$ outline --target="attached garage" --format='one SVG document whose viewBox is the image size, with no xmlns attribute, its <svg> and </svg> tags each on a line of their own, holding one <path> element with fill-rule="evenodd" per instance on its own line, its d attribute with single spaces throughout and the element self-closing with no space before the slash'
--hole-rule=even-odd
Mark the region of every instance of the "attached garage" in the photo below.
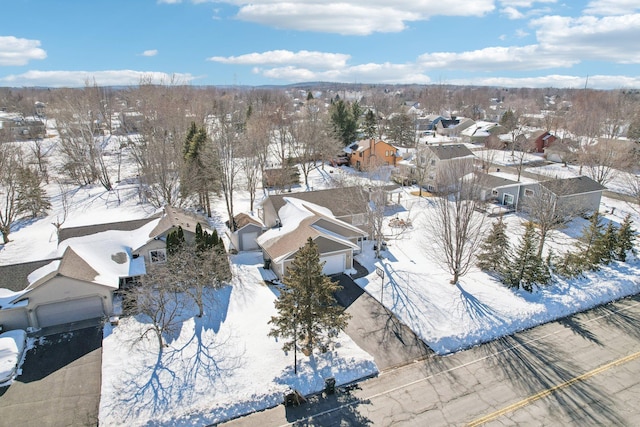
<svg viewBox="0 0 640 427">
<path fill-rule="evenodd" d="M 334 255 L 324 256 L 320 258 L 320 261 L 325 263 L 322 270 L 323 274 L 328 275 L 342 273 L 345 271 L 345 254 L 338 254 Z"/>
<path fill-rule="evenodd" d="M 41 305 L 36 308 L 36 314 L 39 328 L 69 323 L 94 318 L 103 317 L 105 314 L 101 296 L 93 296 L 91 297 L 81 298 L 51 303 Z"/>
</svg>

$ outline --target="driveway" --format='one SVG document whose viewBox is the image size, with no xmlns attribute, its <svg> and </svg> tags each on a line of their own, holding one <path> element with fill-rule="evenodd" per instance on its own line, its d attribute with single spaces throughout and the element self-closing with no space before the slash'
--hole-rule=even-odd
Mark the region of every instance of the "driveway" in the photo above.
<svg viewBox="0 0 640 427">
<path fill-rule="evenodd" d="M 359 346 L 373 357 L 380 371 L 407 364 L 434 354 L 409 328 L 398 320 L 395 315 L 388 310 L 356 284 L 350 276 L 343 274 L 332 276 L 332 279 L 338 281 L 343 288 L 336 296 L 337 301 L 352 316 L 345 331 Z"/>
<path fill-rule="evenodd" d="M 58 426 L 96 426 L 98 422 L 98 410 L 101 384 L 102 328 L 95 326 L 69 332 L 58 332 L 40 339 L 34 347 L 27 352 L 22 368 L 22 372 L 9 387 L 0 388 L 0 424 L 10 426 L 33 427 Z"/>
</svg>

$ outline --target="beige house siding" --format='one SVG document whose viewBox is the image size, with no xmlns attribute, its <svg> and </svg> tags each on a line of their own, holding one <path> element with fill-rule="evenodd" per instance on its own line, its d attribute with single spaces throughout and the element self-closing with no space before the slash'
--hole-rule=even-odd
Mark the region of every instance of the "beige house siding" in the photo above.
<svg viewBox="0 0 640 427">
<path fill-rule="evenodd" d="M 30 326 L 29 323 L 29 319 L 26 307 L 20 307 L 18 308 L 8 309 L 4 309 L 0 310 L 0 324 L 4 330 L 26 329 Z"/>
<path fill-rule="evenodd" d="M 154 239 L 149 241 L 144 245 L 133 252 L 134 255 L 144 256 L 145 263 L 148 267 L 150 264 L 149 253 L 151 250 L 162 249 L 166 249 L 166 242 L 162 240 L 158 239 Z M 185 241 L 186 239 L 186 233 L 185 235 Z"/>
<path fill-rule="evenodd" d="M 27 308 L 30 326 L 39 327 L 36 312 L 38 306 L 47 304 L 97 296 L 102 299 L 103 313 L 106 316 L 113 314 L 112 291 L 116 289 L 110 287 L 77 280 L 58 275 L 39 285 L 24 295 L 23 299 L 28 299 Z"/>
</svg>

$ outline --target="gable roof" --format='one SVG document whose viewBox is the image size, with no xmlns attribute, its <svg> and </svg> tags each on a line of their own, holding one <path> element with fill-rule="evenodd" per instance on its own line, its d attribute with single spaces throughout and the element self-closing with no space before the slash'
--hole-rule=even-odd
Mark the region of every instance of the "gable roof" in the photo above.
<svg viewBox="0 0 640 427">
<path fill-rule="evenodd" d="M 159 236 L 174 228 L 182 227 L 183 230 L 195 234 L 195 230 L 198 223 L 200 223 L 203 229 L 209 229 L 208 221 L 203 217 L 186 210 L 168 205 L 165 205 L 164 212 L 157 225 L 150 233 L 148 237 L 154 238 Z"/>
<path fill-rule="evenodd" d="M 506 178 L 485 173 L 478 173 L 478 185 L 484 188 L 497 188 L 520 185 L 520 183 Z"/>
<path fill-rule="evenodd" d="M 540 182 L 540 185 L 547 189 L 558 196 L 565 196 L 589 193 L 598 191 L 602 191 L 607 188 L 596 181 L 586 176 L 578 176 L 580 177 L 565 178 L 561 178 Z"/>
<path fill-rule="evenodd" d="M 439 160 L 448 160 L 457 158 L 461 158 L 470 156 L 473 157 L 473 152 L 463 144 L 445 144 L 443 145 L 429 145 L 428 147 Z"/>
<path fill-rule="evenodd" d="M 58 241 L 61 242 L 69 238 L 80 237 L 89 235 L 105 231 L 112 230 L 132 231 L 141 227 L 153 220 L 159 218 L 161 214 L 156 214 L 147 218 L 125 221 L 111 223 L 95 224 L 90 225 L 64 228 L 61 228 L 58 237 Z"/>
<path fill-rule="evenodd" d="M 30 274 L 55 260 L 59 260 L 59 258 L 55 258 L 24 263 L 0 266 L 0 288 L 15 291 L 19 291 L 23 290 L 28 286 L 30 282 L 28 278 Z"/>
<path fill-rule="evenodd" d="M 352 215 L 366 212 L 369 199 L 369 195 L 366 189 L 361 187 L 345 187 L 297 193 L 285 195 L 270 195 L 262 204 L 271 204 L 277 214 L 286 203 L 286 198 L 295 198 L 324 207 L 330 210 L 334 217 L 339 218 L 349 215 Z"/>
<path fill-rule="evenodd" d="M 285 198 L 285 205 L 279 211 L 283 226 L 269 230 L 258 237 L 257 241 L 260 246 L 271 258 L 275 262 L 282 261 L 296 252 L 304 245 L 309 237 L 315 240 L 320 237 L 327 239 L 344 248 L 360 249 L 357 245 L 348 240 L 348 236 L 366 236 L 365 232 L 354 226 L 333 217 L 330 211 L 320 206 L 293 198 Z"/>
<path fill-rule="evenodd" d="M 236 226 L 236 230 L 239 230 L 243 228 L 248 225 L 253 225 L 257 226 L 261 228 L 264 226 L 261 221 L 254 217 L 245 213 L 238 213 L 234 218 L 234 222 Z M 228 219 L 225 223 L 228 228 L 229 224 Z"/>
</svg>

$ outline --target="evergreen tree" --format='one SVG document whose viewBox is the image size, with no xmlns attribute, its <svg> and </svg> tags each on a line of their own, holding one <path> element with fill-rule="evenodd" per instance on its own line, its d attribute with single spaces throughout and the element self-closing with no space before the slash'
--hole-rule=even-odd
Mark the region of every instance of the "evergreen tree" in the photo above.
<svg viewBox="0 0 640 427">
<path fill-rule="evenodd" d="M 617 238 L 617 243 L 614 254 L 615 259 L 621 261 L 625 262 L 627 258 L 628 254 L 636 255 L 637 253 L 634 244 L 636 236 L 636 231 L 632 227 L 632 222 L 630 214 L 627 215 L 618 229 Z"/>
<path fill-rule="evenodd" d="M 509 264 L 504 276 L 503 282 L 511 287 L 522 287 L 525 291 L 532 292 L 534 284 L 547 284 L 550 280 L 550 273 L 542 258 L 537 255 L 538 239 L 533 222 L 528 222 L 525 229 L 525 233 L 521 239 L 519 244 L 514 253 L 513 258 Z"/>
<path fill-rule="evenodd" d="M 358 120 L 359 116 L 354 116 L 354 112 L 358 112 L 359 108 L 356 103 L 350 107 L 342 100 L 337 100 L 330 106 L 330 117 L 334 132 L 336 136 L 342 143 L 345 147 L 356 141 L 357 137 Z"/>
<path fill-rule="evenodd" d="M 39 215 L 44 213 L 51 208 L 45 189 L 41 187 L 42 181 L 42 177 L 33 169 L 27 166 L 18 169 L 18 180 L 17 193 L 18 191 L 17 206 L 17 210 L 25 213 L 29 212 L 32 218 L 35 218 Z"/>
<path fill-rule="evenodd" d="M 174 254 L 179 251 L 185 242 L 184 234 L 183 230 L 180 225 L 177 229 L 173 230 L 167 234 L 166 243 L 166 251 L 169 256 Z"/>
<path fill-rule="evenodd" d="M 581 260 L 581 269 L 596 270 L 602 261 L 603 249 L 602 245 L 604 232 L 604 227 L 601 220 L 602 218 L 598 211 L 595 211 L 589 220 L 589 224 L 584 229 L 577 245 Z"/>
<path fill-rule="evenodd" d="M 598 242 L 596 242 L 596 249 L 598 253 L 598 257 L 603 264 L 607 265 L 611 263 L 615 256 L 616 250 L 618 243 L 617 241 L 618 237 L 618 231 L 614 224 L 610 221 L 607 226 L 604 232 Z"/>
<path fill-rule="evenodd" d="M 493 223 L 488 235 L 480 247 L 479 253 L 477 257 L 477 264 L 480 269 L 487 271 L 491 271 L 501 273 L 507 263 L 508 257 L 510 250 L 509 240 L 506 231 L 506 226 L 501 217 L 497 221 Z"/>
<path fill-rule="evenodd" d="M 375 113 L 369 108 L 365 114 L 364 121 L 363 125 L 366 138 L 371 139 L 376 138 L 378 134 L 377 129 L 377 122 Z"/>
<path fill-rule="evenodd" d="M 297 253 L 283 280 L 284 285 L 275 306 L 278 314 L 272 317 L 269 323 L 273 326 L 268 335 L 283 340 L 283 351 L 294 350 L 299 344 L 308 354 L 316 348 L 321 348 L 342 329 L 346 327 L 349 317 L 342 307 L 338 306 L 333 295 L 342 287 L 323 274 L 317 246 L 310 237 L 306 244 Z"/>
</svg>

